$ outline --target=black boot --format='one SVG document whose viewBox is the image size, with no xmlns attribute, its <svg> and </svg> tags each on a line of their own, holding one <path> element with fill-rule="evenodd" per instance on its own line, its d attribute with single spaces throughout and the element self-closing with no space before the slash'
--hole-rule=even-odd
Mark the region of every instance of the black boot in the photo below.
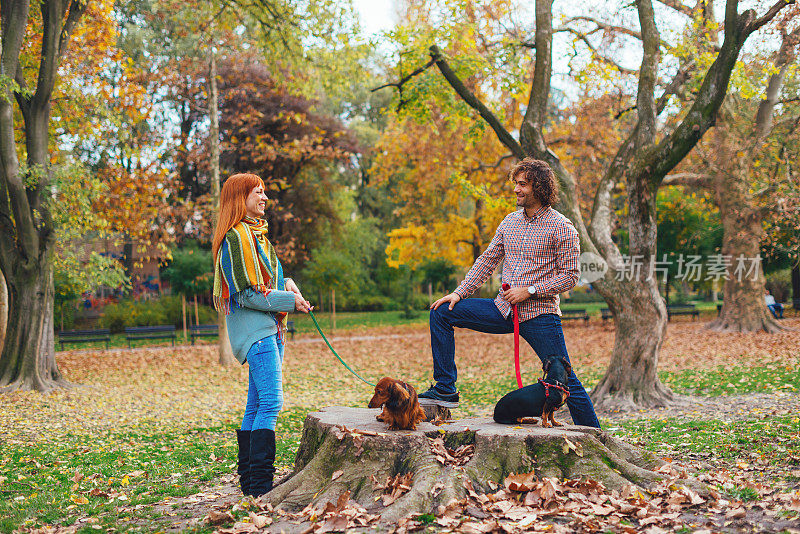
<svg viewBox="0 0 800 534">
<path fill-rule="evenodd" d="M 274 463 L 276 451 L 275 434 L 273 430 L 265 429 L 251 430 L 250 437 L 250 494 L 255 497 L 262 495 L 270 491 L 273 487 Z"/>
<path fill-rule="evenodd" d="M 250 488 L 250 449 L 251 431 L 238 430 L 236 431 L 238 447 L 237 472 L 239 476 L 241 489 L 244 495 L 251 495 Z"/>
</svg>

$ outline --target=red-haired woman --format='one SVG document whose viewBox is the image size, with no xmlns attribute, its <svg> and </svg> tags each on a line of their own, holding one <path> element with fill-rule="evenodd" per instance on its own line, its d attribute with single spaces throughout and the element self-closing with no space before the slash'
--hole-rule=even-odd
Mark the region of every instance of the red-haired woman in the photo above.
<svg viewBox="0 0 800 534">
<path fill-rule="evenodd" d="M 295 310 L 308 313 L 311 307 L 292 280 L 284 277 L 282 267 L 274 248 L 267 238 L 267 224 L 263 218 L 267 198 L 261 178 L 253 174 L 235 174 L 227 179 L 222 188 L 217 226 L 214 233 L 212 251 L 215 259 L 214 302 L 216 308 L 226 313 L 227 328 L 234 354 L 240 363 L 249 363 L 249 386 L 246 406 L 241 428 L 237 433 L 238 451 L 238 471 L 243 494 L 258 496 L 272 490 L 276 448 L 275 441 L 275 424 L 283 402 L 282 381 L 283 335 L 287 313 Z"/>
</svg>

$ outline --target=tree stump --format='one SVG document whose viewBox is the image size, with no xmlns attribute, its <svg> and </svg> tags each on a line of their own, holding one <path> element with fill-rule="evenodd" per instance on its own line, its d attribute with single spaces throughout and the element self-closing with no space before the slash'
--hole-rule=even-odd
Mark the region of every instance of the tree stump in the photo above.
<svg viewBox="0 0 800 534">
<path fill-rule="evenodd" d="M 272 506 L 293 513 L 311 504 L 334 502 L 348 490 L 351 498 L 372 513 L 380 513 L 382 521 L 394 521 L 414 513 L 427 513 L 455 498 L 462 499 L 472 487 L 477 493 L 495 491 L 509 474 L 535 472 L 537 476 L 565 479 L 588 477 L 601 482 L 609 489 L 618 489 L 630 484 L 646 488 L 665 476 L 654 471 L 665 463 L 648 452 L 637 449 L 598 429 L 572 425 L 555 428 L 543 428 L 537 425 L 499 425 L 487 418 L 462 419 L 435 426 L 428 422 L 421 423 L 416 431 L 389 431 L 386 424 L 375 420 L 378 409 L 330 407 L 307 415 L 293 473 L 265 496 Z"/>
</svg>

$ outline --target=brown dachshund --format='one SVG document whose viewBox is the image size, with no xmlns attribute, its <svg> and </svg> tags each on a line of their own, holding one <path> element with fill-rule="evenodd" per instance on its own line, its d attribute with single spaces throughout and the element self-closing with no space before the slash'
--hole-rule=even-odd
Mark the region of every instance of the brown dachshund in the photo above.
<svg viewBox="0 0 800 534">
<path fill-rule="evenodd" d="M 383 407 L 382 413 L 376 416 L 376 420 L 389 423 L 389 430 L 416 430 L 417 423 L 425 420 L 426 416 L 418 401 L 417 391 L 411 385 L 385 376 L 375 385 L 375 392 L 368 405 L 369 408 Z"/>
</svg>

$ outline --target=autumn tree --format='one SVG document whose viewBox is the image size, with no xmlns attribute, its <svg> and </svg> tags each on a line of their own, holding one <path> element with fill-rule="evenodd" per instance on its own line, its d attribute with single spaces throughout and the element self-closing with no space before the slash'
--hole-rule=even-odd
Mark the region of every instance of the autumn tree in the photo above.
<svg viewBox="0 0 800 534">
<path fill-rule="evenodd" d="M 221 164 L 227 172 L 254 172 L 265 180 L 267 193 L 272 201 L 266 215 L 269 225 L 269 236 L 289 270 L 305 261 L 309 250 L 320 238 L 321 222 L 338 219 L 330 190 L 335 186 L 333 163 L 347 165 L 346 157 L 357 149 L 353 137 L 336 118 L 316 111 L 314 102 L 278 84 L 265 64 L 250 56 L 243 54 L 219 65 Z"/>
<path fill-rule="evenodd" d="M 407 100 L 415 87 L 412 74 L 423 74 L 435 68 L 455 93 L 473 109 L 517 159 L 532 156 L 549 162 L 561 184 L 561 198 L 557 207 L 577 226 L 582 250 L 602 257 L 610 267 L 605 276 L 594 284 L 605 299 L 615 317 L 616 335 L 609 369 L 591 393 L 596 405 L 620 407 L 664 405 L 673 400 L 673 393 L 660 382 L 657 373 L 658 359 L 667 324 L 666 308 L 655 277 L 651 276 L 656 260 L 656 191 L 667 174 L 688 154 L 707 130 L 714 125 L 740 51 L 749 37 L 789 5 L 781 0 L 759 15 L 751 8 L 740 13 L 738 0 L 726 1 L 721 44 L 706 37 L 705 26 L 715 24 L 705 3 L 690 7 L 677 2 L 664 2 L 665 8 L 702 22 L 695 29 L 713 51 L 710 63 L 699 65 L 687 58 L 669 78 L 660 70 L 663 42 L 652 0 L 635 1 L 637 29 L 627 28 L 626 35 L 641 46 L 641 62 L 638 69 L 629 69 L 626 74 L 636 81 L 632 124 L 609 162 L 595 192 L 591 213 L 584 219 L 579 202 L 579 180 L 548 144 L 550 122 L 548 110 L 553 74 L 554 32 L 552 0 L 535 1 L 535 23 L 532 37 L 522 28 L 519 47 L 535 50 L 527 102 L 517 137 L 463 79 L 470 70 L 460 63 L 458 53 L 430 41 L 427 56 L 397 82 Z M 624 187 L 628 253 L 624 256 L 613 236 L 611 200 L 614 190 Z M 683 90 L 690 78 L 692 99 L 675 112 L 673 121 L 659 119 L 672 95 Z M 580 33 L 580 27 L 611 26 L 588 14 L 568 23 Z M 599 46 L 589 39 L 585 41 L 592 56 L 601 54 Z"/>
<path fill-rule="evenodd" d="M 724 298 L 720 316 L 707 325 L 709 329 L 726 332 L 779 331 L 784 329 L 770 314 L 764 304 L 765 280 L 761 263 L 762 243 L 766 241 L 768 224 L 792 227 L 791 219 L 800 202 L 800 188 L 796 174 L 792 172 L 793 151 L 791 145 L 797 143 L 796 134 L 798 109 L 796 93 L 785 93 L 783 89 L 800 46 L 800 26 L 792 19 L 799 11 L 794 7 L 784 14 L 779 29 L 782 34 L 780 46 L 766 65 L 757 58 L 740 67 L 743 87 L 728 94 L 714 132 L 698 147 L 699 159 L 693 167 L 701 172 L 683 172 L 667 178 L 665 184 L 681 184 L 704 188 L 711 192 L 720 212 L 724 229 L 722 253 L 729 263 L 723 290 Z M 760 101 L 752 97 L 762 76 L 766 78 Z"/>
<path fill-rule="evenodd" d="M 54 300 L 52 254 L 55 234 L 52 213 L 52 186 L 50 114 L 61 62 L 67 51 L 70 38 L 88 7 L 88 2 L 77 0 L 51 0 L 30 4 L 29 0 L 8 0 L 0 5 L 2 24 L 2 54 L 0 58 L 0 77 L 2 89 L 0 105 L 0 223 L 3 227 L 0 243 L 0 264 L 8 287 L 9 299 L 9 317 L 3 349 L 0 355 L 0 386 L 5 391 L 16 389 L 31 389 L 46 391 L 65 384 L 54 358 L 53 304 Z M 24 148 L 17 146 L 16 132 L 22 133 Z M 33 51 L 38 48 L 38 60 L 32 61 L 37 56 Z"/>
</svg>

